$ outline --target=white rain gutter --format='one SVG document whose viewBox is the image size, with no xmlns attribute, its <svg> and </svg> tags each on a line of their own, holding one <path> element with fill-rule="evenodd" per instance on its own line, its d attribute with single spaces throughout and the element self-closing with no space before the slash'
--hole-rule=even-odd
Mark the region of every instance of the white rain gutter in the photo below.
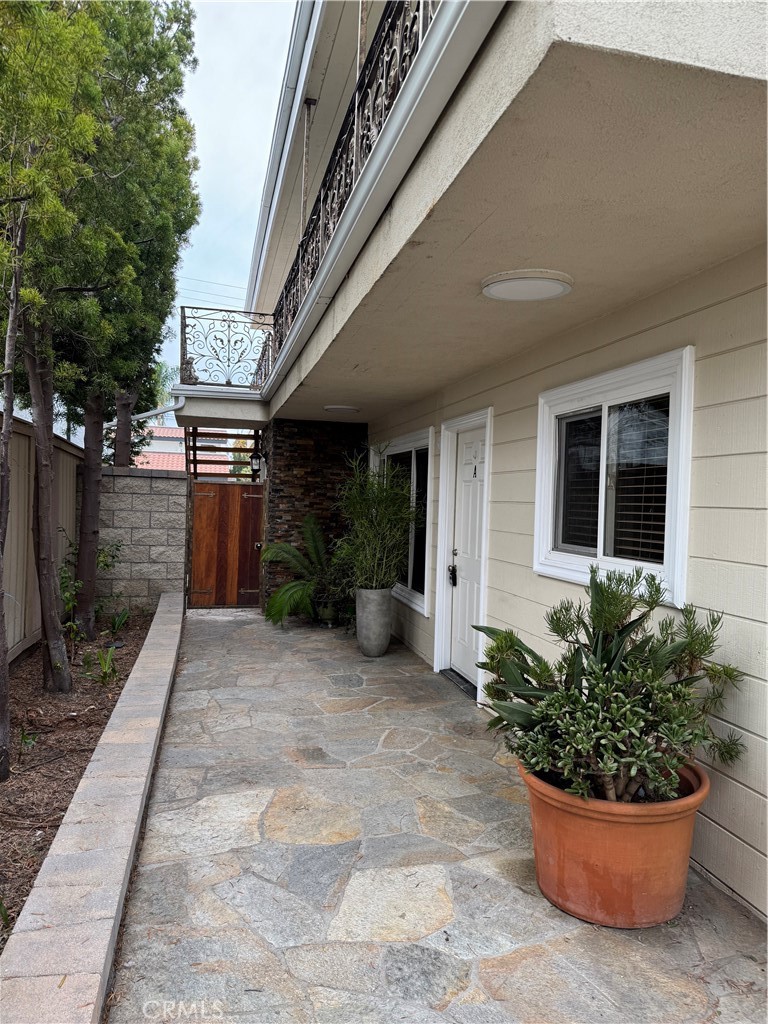
<svg viewBox="0 0 768 1024">
<path fill-rule="evenodd" d="M 167 406 L 161 407 L 139 414 L 131 415 L 131 422 L 137 422 L 160 415 L 168 413 L 174 413 L 182 409 L 186 402 L 186 397 L 180 397 L 172 404 Z M 117 420 L 104 424 L 104 429 L 110 429 L 117 426 Z"/>
<path fill-rule="evenodd" d="M 297 0 L 287 60 L 260 208 L 246 295 L 246 309 L 253 309 L 266 256 L 265 239 L 271 236 L 296 126 L 303 112 L 305 85 L 311 68 L 318 31 L 326 0 Z"/>
<path fill-rule="evenodd" d="M 505 0 L 444 0 L 437 9 L 428 32 L 338 223 L 315 277 L 297 313 L 260 397 L 270 400 L 288 374 L 412 164 L 505 4 Z"/>
</svg>

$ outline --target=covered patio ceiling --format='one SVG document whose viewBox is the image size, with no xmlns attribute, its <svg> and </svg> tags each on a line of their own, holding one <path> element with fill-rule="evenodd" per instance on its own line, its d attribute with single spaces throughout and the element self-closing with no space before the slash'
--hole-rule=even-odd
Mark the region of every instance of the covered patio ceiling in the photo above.
<svg viewBox="0 0 768 1024">
<path fill-rule="evenodd" d="M 656 292 L 763 242 L 765 235 L 765 86 L 757 81 L 659 61 L 559 43 L 552 47 L 532 78 L 352 314 L 326 352 L 273 415 L 308 419 L 339 418 L 322 410 L 325 405 L 352 405 L 361 411 L 350 419 L 373 420 L 395 406 L 415 401 L 529 347 Z M 537 266 L 566 272 L 576 280 L 571 294 L 554 302 L 497 303 L 482 296 L 480 280 L 498 271 Z M 428 144 L 410 175 L 429 175 Z M 376 245 L 381 224 L 367 245 Z"/>
</svg>

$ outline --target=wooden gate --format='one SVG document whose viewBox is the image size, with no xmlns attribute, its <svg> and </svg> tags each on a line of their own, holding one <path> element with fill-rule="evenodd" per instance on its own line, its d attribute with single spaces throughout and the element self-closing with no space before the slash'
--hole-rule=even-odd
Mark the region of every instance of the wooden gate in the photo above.
<svg viewBox="0 0 768 1024">
<path fill-rule="evenodd" d="M 192 484 L 192 523 L 190 543 L 190 572 L 188 602 L 190 608 L 252 606 L 259 605 L 260 554 L 262 533 L 263 484 L 220 483 L 194 480 Z"/>
</svg>

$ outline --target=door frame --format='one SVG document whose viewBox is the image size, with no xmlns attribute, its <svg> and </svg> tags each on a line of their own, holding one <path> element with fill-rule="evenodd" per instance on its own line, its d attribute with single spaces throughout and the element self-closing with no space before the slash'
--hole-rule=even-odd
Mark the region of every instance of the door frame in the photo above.
<svg viewBox="0 0 768 1024">
<path fill-rule="evenodd" d="M 436 558 L 436 592 L 435 617 L 434 672 L 449 669 L 451 664 L 452 620 L 451 597 L 446 568 L 451 563 L 456 495 L 458 434 L 465 430 L 485 428 L 484 497 L 481 524 L 481 578 L 479 620 L 484 624 L 487 607 L 491 463 L 493 414 L 493 406 L 480 410 L 444 421 L 441 425 L 440 446 L 437 553 Z M 474 681 L 481 688 L 483 672 L 478 668 Z"/>
</svg>

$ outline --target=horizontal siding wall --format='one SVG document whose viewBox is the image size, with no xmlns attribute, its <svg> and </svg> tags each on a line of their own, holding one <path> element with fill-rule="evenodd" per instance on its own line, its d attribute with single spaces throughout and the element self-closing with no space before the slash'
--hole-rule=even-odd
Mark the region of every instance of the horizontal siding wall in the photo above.
<svg viewBox="0 0 768 1024">
<path fill-rule="evenodd" d="M 490 524 L 487 607 L 490 624 L 514 627 L 526 641 L 551 654 L 555 653 L 544 627 L 544 611 L 563 596 L 581 596 L 580 587 L 532 573 L 538 395 L 543 391 L 692 344 L 696 351 L 693 447 L 687 585 L 687 599 L 701 608 L 724 611 L 720 657 L 739 666 L 746 676 L 713 726 L 719 733 L 735 726 L 742 734 L 747 750 L 740 762 L 731 768 L 710 766 L 713 792 L 697 822 L 693 859 L 715 878 L 761 912 L 766 913 L 766 717 L 768 685 L 766 669 L 768 567 L 768 513 L 766 509 L 766 324 L 765 253 L 762 249 L 744 255 L 623 310 L 531 349 L 371 426 L 372 439 L 381 442 L 433 425 L 439 438 L 442 421 L 490 406 L 494 410 L 491 461 Z M 434 620 L 398 603 L 395 631 L 427 661 L 433 662 Z M 437 507 L 433 509 L 432 609 L 434 605 L 435 573 L 443 569 L 436 550 Z M 439 494 L 440 455 L 433 458 L 433 495 Z"/>
<path fill-rule="evenodd" d="M 40 636 L 40 612 L 32 533 L 32 520 L 34 477 L 34 442 L 29 423 L 16 420 L 11 443 L 11 486 L 9 522 L 5 553 L 4 587 L 6 623 L 10 661 L 21 653 Z M 76 492 L 77 468 L 83 457 L 79 449 L 57 438 L 54 445 L 54 491 L 53 500 L 58 531 L 56 537 L 57 555 L 60 563 L 66 555 L 70 541 L 75 539 Z"/>
</svg>

